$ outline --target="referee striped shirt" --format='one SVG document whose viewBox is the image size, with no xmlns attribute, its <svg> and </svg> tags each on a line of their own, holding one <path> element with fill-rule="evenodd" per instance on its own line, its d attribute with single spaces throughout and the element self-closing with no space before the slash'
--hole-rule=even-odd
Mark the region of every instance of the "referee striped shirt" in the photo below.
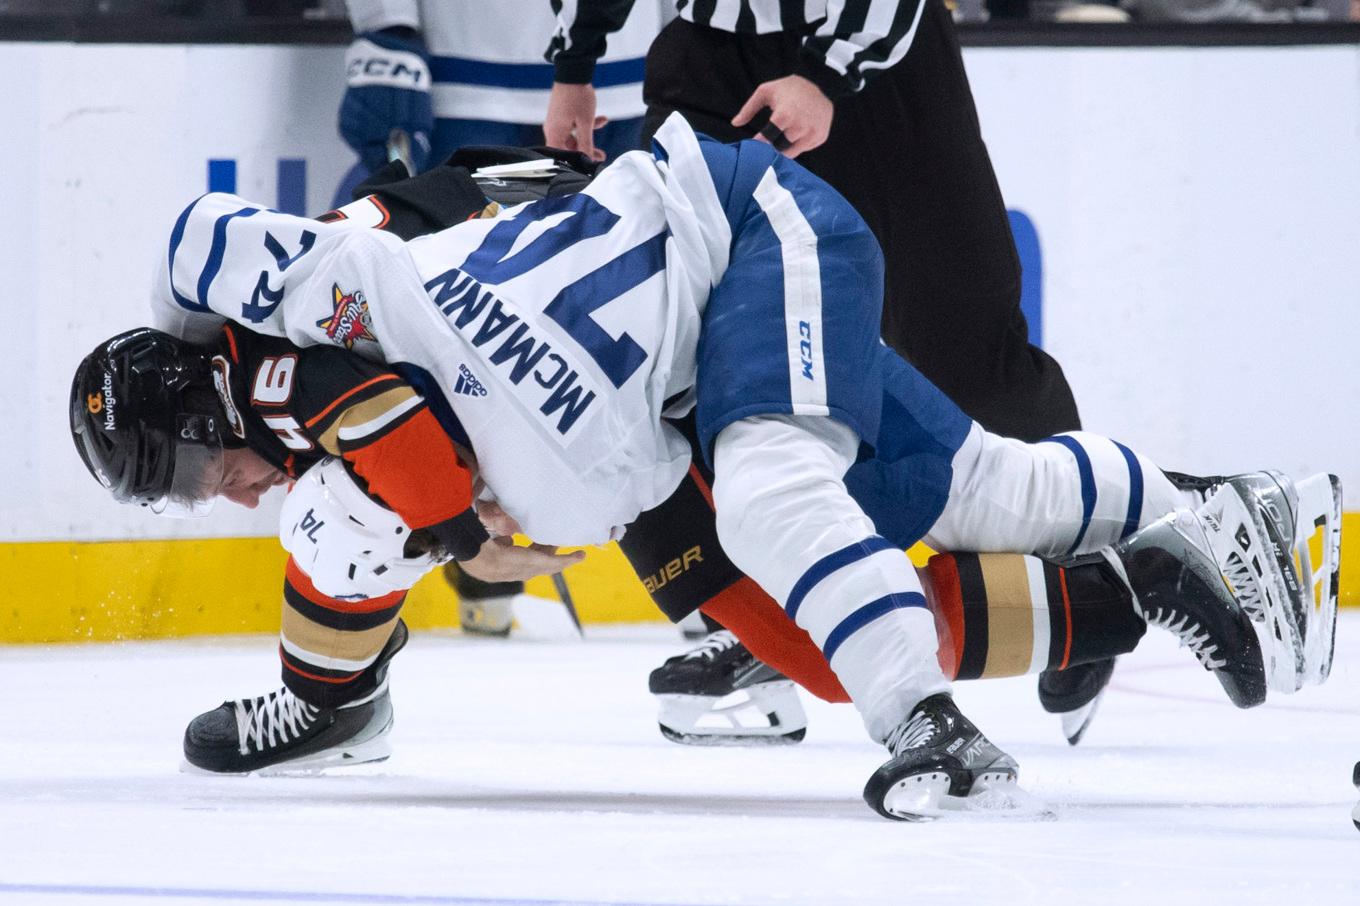
<svg viewBox="0 0 1360 906">
<path fill-rule="evenodd" d="M 899 61 L 909 49 L 919 24 L 925 0 L 675 0 L 679 16 L 695 24 L 740 34 L 794 33 L 802 36 L 804 53 L 811 65 L 813 79 L 833 98 L 862 88 L 867 78 Z M 607 36 L 622 27 L 635 0 L 550 0 L 558 23 L 545 58 L 554 63 L 556 81 L 577 84 L 591 81 L 595 63 L 605 52 Z"/>
</svg>

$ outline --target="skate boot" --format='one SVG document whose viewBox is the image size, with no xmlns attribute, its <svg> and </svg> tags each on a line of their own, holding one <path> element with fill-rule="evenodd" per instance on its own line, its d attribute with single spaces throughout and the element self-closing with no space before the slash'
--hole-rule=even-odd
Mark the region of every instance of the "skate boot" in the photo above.
<svg viewBox="0 0 1360 906">
<path fill-rule="evenodd" d="M 391 755 L 387 736 L 394 722 L 386 672 L 391 659 L 405 644 L 409 634 L 400 620 L 378 660 L 372 665 L 374 688 L 361 698 L 333 709 L 319 708 L 299 699 L 286 687 L 259 697 L 226 702 L 219 707 L 196 717 L 185 730 L 184 751 L 187 762 L 194 768 L 212 773 L 246 773 L 270 769 L 282 771 L 314 771 L 329 767 L 382 761 Z"/>
<path fill-rule="evenodd" d="M 1045 711 L 1059 715 L 1063 734 L 1071 746 L 1079 743 L 1094 717 L 1114 670 L 1116 659 L 1109 658 L 1096 661 L 1072 665 L 1066 669 L 1044 671 L 1039 675 L 1038 692 L 1041 705 Z"/>
<path fill-rule="evenodd" d="M 512 629 L 514 618 L 512 604 L 514 597 L 525 589 L 522 582 L 490 583 L 476 579 L 461 570 L 456 561 L 450 561 L 442 567 L 445 579 L 458 595 L 459 619 L 462 632 L 471 635 L 500 638 L 508 637 Z"/>
<path fill-rule="evenodd" d="M 459 603 L 460 629 L 466 634 L 499 638 L 509 637 L 513 623 L 513 596 L 499 596 L 488 598 L 460 598 Z"/>
<path fill-rule="evenodd" d="M 697 648 L 669 659 L 649 675 L 649 689 L 659 700 L 659 724 L 662 735 L 674 742 L 693 745 L 793 744 L 805 738 L 806 718 L 792 680 L 759 661 L 727 629 L 711 633 Z"/>
<path fill-rule="evenodd" d="M 940 693 L 923 700 L 884 742 L 893 756 L 873 773 L 863 792 L 866 802 L 885 818 L 913 821 L 928 820 L 951 811 L 1014 810 L 1022 796 L 1017 785 L 1018 769 L 1016 762 L 987 739 L 959 710 L 948 693 Z"/>
<path fill-rule="evenodd" d="M 1322 473 L 1296 483 L 1279 471 L 1262 471 L 1230 476 L 1194 476 L 1171 472 L 1165 474 L 1178 489 L 1207 497 L 1223 486 L 1234 488 L 1255 512 L 1265 543 L 1264 556 L 1275 561 L 1276 582 L 1263 584 L 1258 597 L 1243 602 L 1257 629 L 1267 660 L 1270 689 L 1291 693 L 1306 684 L 1323 682 L 1330 672 L 1333 655 L 1340 572 L 1341 488 L 1338 477 Z M 1245 549 L 1225 567 L 1231 582 L 1250 585 L 1250 572 L 1261 572 L 1258 564 Z"/>
<path fill-rule="evenodd" d="M 1265 583 L 1271 580 L 1271 564 L 1262 564 L 1261 574 L 1241 575 L 1242 584 L 1234 587 L 1225 575 L 1231 561 L 1245 550 L 1262 550 L 1261 532 L 1241 497 L 1229 487 L 1216 492 L 1200 510 L 1177 510 L 1100 553 L 1122 576 L 1134 595 L 1134 606 L 1148 624 L 1171 631 L 1219 681 L 1234 704 L 1245 709 L 1263 703 L 1267 693 L 1266 667 L 1260 639 L 1243 602 L 1258 599 Z"/>
<path fill-rule="evenodd" d="M 1352 813 L 1353 822 L 1358 830 L 1360 830 L 1360 803 L 1357 803 Z M 1360 789 L 1360 762 L 1357 762 L 1353 769 L 1353 784 Z"/>
</svg>

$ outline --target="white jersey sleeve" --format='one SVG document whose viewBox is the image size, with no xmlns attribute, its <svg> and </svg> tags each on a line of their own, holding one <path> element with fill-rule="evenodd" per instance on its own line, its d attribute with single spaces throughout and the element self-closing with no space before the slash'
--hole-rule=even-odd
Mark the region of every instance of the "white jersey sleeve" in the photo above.
<svg viewBox="0 0 1360 906">
<path fill-rule="evenodd" d="M 233 320 L 260 334 L 284 337 L 298 345 L 333 343 L 377 359 L 377 345 L 360 342 L 373 339 L 372 317 L 362 292 L 355 294 L 351 288 L 396 282 L 395 292 L 420 292 L 419 284 L 409 265 L 402 267 L 402 242 L 397 237 L 344 220 L 327 223 L 273 211 L 230 194 L 212 193 L 197 199 L 182 212 L 171 231 L 167 253 L 157 265 L 152 302 L 154 326 L 185 339 L 199 343 L 211 337 L 224 320 Z"/>
</svg>

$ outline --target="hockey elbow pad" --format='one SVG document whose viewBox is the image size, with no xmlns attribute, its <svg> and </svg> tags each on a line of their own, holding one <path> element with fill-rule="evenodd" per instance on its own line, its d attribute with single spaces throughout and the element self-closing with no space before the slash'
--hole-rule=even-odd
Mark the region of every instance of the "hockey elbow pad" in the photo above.
<svg viewBox="0 0 1360 906">
<path fill-rule="evenodd" d="M 369 496 L 348 473 L 341 460 L 331 458 L 312 467 L 298 481 L 287 496 L 280 514 L 280 540 L 320 593 L 341 600 L 362 600 L 409 589 L 419 578 L 447 558 L 435 552 L 407 556 L 406 544 L 412 532 L 399 515 Z"/>
</svg>

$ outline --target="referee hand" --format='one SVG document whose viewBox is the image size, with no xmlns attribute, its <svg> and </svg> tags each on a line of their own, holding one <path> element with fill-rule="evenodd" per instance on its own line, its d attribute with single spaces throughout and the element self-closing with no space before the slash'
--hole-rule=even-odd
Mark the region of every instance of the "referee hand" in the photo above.
<svg viewBox="0 0 1360 906">
<path fill-rule="evenodd" d="M 593 145 L 593 130 L 601 128 L 608 122 L 606 117 L 596 115 L 596 96 L 592 85 L 554 82 L 550 95 L 548 109 L 543 126 L 545 141 L 548 146 L 583 153 L 596 162 L 604 161 L 605 153 Z"/>
<path fill-rule="evenodd" d="M 832 103 L 815 83 L 801 76 L 792 75 L 763 83 L 758 87 L 731 122 L 733 126 L 739 127 L 748 123 L 763 107 L 771 109 L 770 123 L 782 133 L 788 145 L 778 149 L 789 158 L 794 158 L 821 145 L 827 139 L 832 121 L 834 109 Z M 756 139 L 767 143 L 771 141 L 763 131 Z"/>
</svg>

